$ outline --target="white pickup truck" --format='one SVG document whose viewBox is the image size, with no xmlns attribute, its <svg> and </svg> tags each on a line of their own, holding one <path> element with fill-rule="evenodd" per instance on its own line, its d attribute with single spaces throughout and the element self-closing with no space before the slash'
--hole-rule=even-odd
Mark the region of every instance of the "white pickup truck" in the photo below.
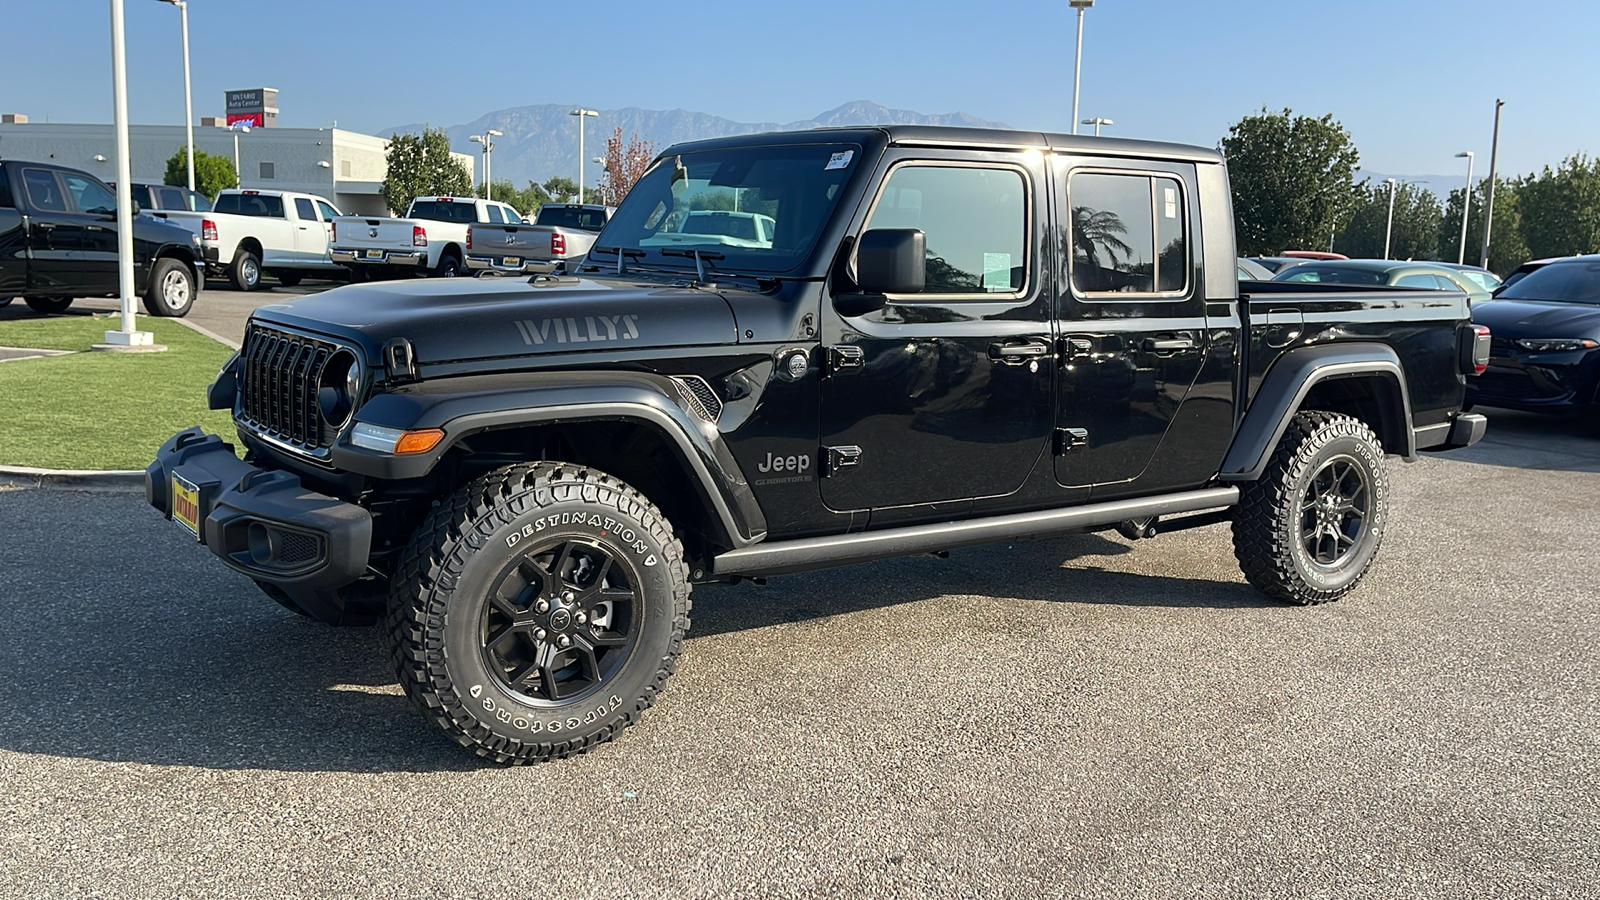
<svg viewBox="0 0 1600 900">
<path fill-rule="evenodd" d="M 466 267 L 477 272 L 492 272 L 506 274 L 544 273 L 553 270 L 558 263 L 574 260 L 586 255 L 615 208 L 598 205 L 562 204 L 547 204 L 541 206 L 533 222 L 525 224 L 476 225 L 469 229 L 466 259 Z"/>
<path fill-rule="evenodd" d="M 345 269 L 330 258 L 331 221 L 342 214 L 329 200 L 316 195 L 272 190 L 230 189 L 218 192 L 212 211 L 150 210 L 148 214 L 180 224 L 199 235 L 206 272 L 215 275 L 226 274 L 236 290 L 251 291 L 259 287 L 263 272 L 276 277 L 283 286 L 296 286 L 305 276 L 342 277 Z"/>
<path fill-rule="evenodd" d="M 398 270 L 453 278 L 464 270 L 469 229 L 475 225 L 523 224 L 523 219 L 513 208 L 503 203 L 468 197 L 417 197 L 412 202 L 404 218 L 341 217 L 335 221 L 331 259 L 350 268 L 357 278 L 368 277 L 384 270 Z"/>
</svg>

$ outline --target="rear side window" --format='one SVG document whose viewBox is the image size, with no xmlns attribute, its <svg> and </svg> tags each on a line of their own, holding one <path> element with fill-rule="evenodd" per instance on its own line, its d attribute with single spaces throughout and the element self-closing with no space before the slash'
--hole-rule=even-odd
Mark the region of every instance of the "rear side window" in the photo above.
<svg viewBox="0 0 1600 900">
<path fill-rule="evenodd" d="M 313 221 L 317 219 L 315 207 L 309 198 L 295 198 L 295 206 L 298 218 L 304 221 Z"/>
<path fill-rule="evenodd" d="M 476 215 L 474 205 L 470 203 L 457 203 L 450 201 L 417 201 L 412 204 L 409 217 L 413 218 L 454 223 L 473 224 Z"/>
<path fill-rule="evenodd" d="M 32 169 L 23 169 L 23 179 L 31 205 L 37 210 L 55 212 L 66 212 L 67 208 L 64 194 L 57 183 L 54 173 L 48 170 Z"/>
<path fill-rule="evenodd" d="M 486 212 L 487 221 L 492 224 L 505 224 L 499 207 L 494 205 L 487 205 Z"/>
<path fill-rule="evenodd" d="M 174 187 L 161 187 L 156 189 L 157 197 L 157 208 L 165 210 L 187 210 L 184 193 L 181 189 Z"/>
<path fill-rule="evenodd" d="M 537 225 L 599 232 L 606 225 L 606 214 L 604 210 L 548 205 L 540 208 L 536 218 Z"/>
<path fill-rule="evenodd" d="M 1076 172 L 1070 177 L 1069 188 L 1072 286 L 1079 294 L 1118 300 L 1126 296 L 1179 296 L 1187 291 L 1191 266 L 1187 240 L 1188 208 L 1181 181 L 1176 177 L 1139 173 Z"/>
<path fill-rule="evenodd" d="M 896 168 L 885 183 L 865 229 L 921 229 L 925 238 L 925 294 L 967 294 L 1008 293 L 1023 289 L 1027 270 L 1027 185 L 1021 172 L 1015 169 L 913 164 Z M 754 233 L 757 217 L 751 216 L 743 224 Z"/>
<path fill-rule="evenodd" d="M 284 209 L 281 197 L 252 194 L 229 194 L 217 197 L 214 211 L 248 216 L 284 218 Z"/>
</svg>

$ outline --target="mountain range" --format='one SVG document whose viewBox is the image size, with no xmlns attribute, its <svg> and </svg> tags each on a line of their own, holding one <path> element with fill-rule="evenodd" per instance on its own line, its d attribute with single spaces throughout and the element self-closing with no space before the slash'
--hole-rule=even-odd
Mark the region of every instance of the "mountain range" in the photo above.
<svg viewBox="0 0 1600 900">
<path fill-rule="evenodd" d="M 650 110 L 633 107 L 599 111 L 599 117 L 584 119 L 584 157 L 604 156 L 605 141 L 619 127 L 624 141 L 637 134 L 641 140 L 653 141 L 657 152 L 675 143 L 739 134 L 821 127 L 890 124 L 939 125 L 1003 129 L 1009 127 L 960 112 L 930 115 L 887 107 L 868 101 L 854 101 L 807 120 L 792 122 L 741 122 L 690 110 Z M 481 147 L 468 138 L 492 128 L 505 134 L 494 138 L 493 176 L 496 181 L 509 180 L 520 187 L 530 180 L 543 181 L 556 174 L 577 178 L 578 150 L 578 119 L 569 115 L 573 107 L 560 104 L 542 104 L 510 108 L 488 113 L 472 121 L 444 127 L 454 150 L 471 155 L 478 160 L 477 178 L 482 178 Z M 416 123 L 378 131 L 384 138 L 393 133 L 420 133 L 427 125 Z M 599 175 L 600 166 L 587 161 L 585 179 L 592 187 Z"/>
</svg>

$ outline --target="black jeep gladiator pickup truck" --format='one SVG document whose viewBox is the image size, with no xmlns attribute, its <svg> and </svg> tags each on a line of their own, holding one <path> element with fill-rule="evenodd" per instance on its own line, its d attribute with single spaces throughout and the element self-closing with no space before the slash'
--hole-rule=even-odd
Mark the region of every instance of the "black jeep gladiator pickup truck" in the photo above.
<svg viewBox="0 0 1600 900">
<path fill-rule="evenodd" d="M 77 297 L 118 296 L 119 290 L 116 199 L 110 188 L 89 173 L 48 163 L 0 160 L 0 306 L 19 296 L 36 312 L 63 313 Z M 182 317 L 188 313 L 202 284 L 196 264 L 200 257 L 199 237 L 185 229 L 139 214 L 136 204 L 134 223 L 135 282 L 150 315 Z"/>
<path fill-rule="evenodd" d="M 695 583 L 746 579 L 1024 537 L 1115 527 L 1132 537 L 1227 520 L 1248 581 L 1287 603 L 1326 603 L 1351 591 L 1374 560 L 1388 509 L 1385 457 L 1470 445 L 1484 433 L 1485 418 L 1460 412 L 1466 376 L 1484 365 L 1489 347 L 1460 292 L 1238 282 L 1227 171 L 1217 152 L 1178 145 L 985 130 L 892 127 L 761 134 L 670 147 L 628 195 L 585 260 L 564 276 L 351 286 L 255 311 L 242 349 L 209 390 L 213 408 L 231 408 L 246 455 L 195 428 L 169 439 L 147 472 L 148 501 L 285 606 L 334 623 L 384 617 L 396 675 L 423 715 L 461 744 L 499 763 L 563 757 L 613 737 L 649 706 L 677 664 Z M 761 216 L 754 232 L 732 219 Z"/>
</svg>

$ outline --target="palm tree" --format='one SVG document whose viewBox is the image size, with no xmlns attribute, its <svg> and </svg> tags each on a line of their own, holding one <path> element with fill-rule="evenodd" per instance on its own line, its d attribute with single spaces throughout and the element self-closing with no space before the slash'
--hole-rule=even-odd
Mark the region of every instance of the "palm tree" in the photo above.
<svg viewBox="0 0 1600 900">
<path fill-rule="evenodd" d="M 1132 255 L 1132 247 L 1114 235 L 1127 234 L 1127 228 L 1116 213 L 1109 211 L 1098 211 L 1085 206 L 1072 208 L 1072 230 L 1075 252 L 1082 253 L 1089 263 L 1099 267 L 1097 247 L 1106 250 L 1111 269 L 1115 270 L 1119 253 L 1125 256 Z"/>
</svg>

